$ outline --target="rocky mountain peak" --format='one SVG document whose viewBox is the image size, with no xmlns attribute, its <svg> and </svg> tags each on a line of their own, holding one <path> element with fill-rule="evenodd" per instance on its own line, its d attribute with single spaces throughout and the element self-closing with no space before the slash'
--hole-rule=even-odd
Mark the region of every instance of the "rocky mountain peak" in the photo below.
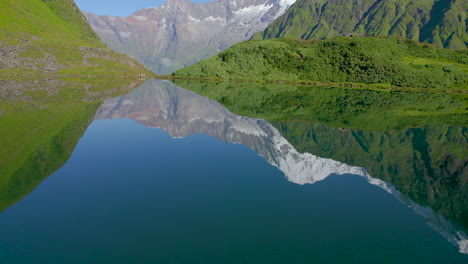
<svg viewBox="0 0 468 264">
<path fill-rule="evenodd" d="M 188 0 L 169 0 L 160 7 L 142 9 L 125 18 L 93 15 L 95 14 L 85 13 L 88 20 L 93 28 L 111 49 L 127 54 L 143 63 L 147 67 L 158 74 L 168 74 L 176 70 L 207 58 L 225 49 L 238 42 L 249 39 L 253 34 L 266 28 L 271 22 L 284 13 L 295 0 L 218 0 L 204 4 L 193 3 Z"/>
<path fill-rule="evenodd" d="M 183 6 L 187 6 L 188 5 L 193 4 L 195 3 L 188 1 L 190 0 L 168 0 L 160 7 L 168 9 L 175 8 Z"/>
</svg>

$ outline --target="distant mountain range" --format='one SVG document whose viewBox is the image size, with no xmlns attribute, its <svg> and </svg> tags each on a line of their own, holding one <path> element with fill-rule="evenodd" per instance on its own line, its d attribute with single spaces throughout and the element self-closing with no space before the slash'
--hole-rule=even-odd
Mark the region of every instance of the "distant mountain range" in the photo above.
<svg viewBox="0 0 468 264">
<path fill-rule="evenodd" d="M 184 67 L 205 59 L 223 50 L 238 42 L 251 38 L 254 33 L 263 30 L 273 21 L 285 12 L 296 0 L 219 0 L 206 4 L 193 3 L 187 0 L 169 0 L 159 8 L 148 8 L 142 9 L 125 18 L 109 16 L 100 16 L 89 13 L 85 14 L 92 27 L 106 44 L 113 50 L 127 54 L 141 62 L 147 67 L 158 74 L 167 74 Z"/>
<path fill-rule="evenodd" d="M 354 34 L 355 35 L 386 36 L 402 37 L 423 42 L 432 43 L 438 47 L 442 47 L 454 49 L 466 49 L 468 42 L 468 2 L 457 0 L 332 0 L 298 0 L 286 13 L 275 21 L 263 31 L 256 34 L 253 39 L 263 39 L 289 37 L 306 39 L 319 38 L 323 39 L 337 36 Z"/>
</svg>

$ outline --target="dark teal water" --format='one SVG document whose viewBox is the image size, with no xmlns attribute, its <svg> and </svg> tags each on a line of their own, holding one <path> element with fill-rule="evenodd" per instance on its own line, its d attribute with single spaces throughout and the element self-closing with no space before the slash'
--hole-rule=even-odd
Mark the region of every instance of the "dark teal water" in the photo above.
<svg viewBox="0 0 468 264">
<path fill-rule="evenodd" d="M 313 184 L 299 185 L 288 181 L 282 172 L 252 150 L 241 144 L 226 143 L 205 134 L 196 134 L 174 139 L 161 129 L 145 127 L 129 119 L 94 121 L 78 144 L 70 160 L 58 171 L 49 177 L 27 197 L 0 214 L 0 263 L 326 263 L 468 263 L 468 256 L 459 253 L 457 248 L 428 226 L 423 218 L 384 190 L 367 182 L 363 177 L 355 175 L 334 175 Z"/>
</svg>

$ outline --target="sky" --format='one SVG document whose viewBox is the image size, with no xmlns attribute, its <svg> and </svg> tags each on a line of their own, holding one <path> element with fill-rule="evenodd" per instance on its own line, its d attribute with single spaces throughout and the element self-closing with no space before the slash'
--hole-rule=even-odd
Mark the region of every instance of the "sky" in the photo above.
<svg viewBox="0 0 468 264">
<path fill-rule="evenodd" d="M 155 7 L 161 6 L 166 0 L 74 0 L 80 9 L 89 12 L 99 15 L 108 15 L 124 17 L 129 15 L 142 8 Z M 211 2 L 214 0 L 190 0 L 190 1 L 200 3 L 204 3 Z"/>
</svg>

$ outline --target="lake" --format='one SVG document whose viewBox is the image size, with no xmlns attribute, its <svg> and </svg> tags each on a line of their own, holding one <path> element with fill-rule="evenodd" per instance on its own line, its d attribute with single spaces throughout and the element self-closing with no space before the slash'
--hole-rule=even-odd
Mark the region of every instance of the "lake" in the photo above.
<svg viewBox="0 0 468 264">
<path fill-rule="evenodd" d="M 72 113 L 49 125 L 33 113 L 24 114 L 31 127 L 40 127 L 40 136 L 27 130 L 41 144 L 25 154 L 17 154 L 18 163 L 14 158 L 4 158 L 4 168 L 0 186 L 0 263 L 364 263 L 468 263 L 468 238 L 466 234 L 467 174 L 467 128 L 459 125 L 437 124 L 438 119 L 427 126 L 415 127 L 413 117 L 401 123 L 399 128 L 383 129 L 372 128 L 360 130 L 352 127 L 354 118 L 346 117 L 349 127 L 329 125 L 322 116 L 320 121 L 275 119 L 271 121 L 234 114 L 232 109 L 244 113 L 228 88 L 223 104 L 178 86 L 169 81 L 151 80 L 125 95 L 105 100 L 103 104 L 76 105 Z M 49 107 L 51 113 L 63 113 L 62 109 Z"/>
</svg>

